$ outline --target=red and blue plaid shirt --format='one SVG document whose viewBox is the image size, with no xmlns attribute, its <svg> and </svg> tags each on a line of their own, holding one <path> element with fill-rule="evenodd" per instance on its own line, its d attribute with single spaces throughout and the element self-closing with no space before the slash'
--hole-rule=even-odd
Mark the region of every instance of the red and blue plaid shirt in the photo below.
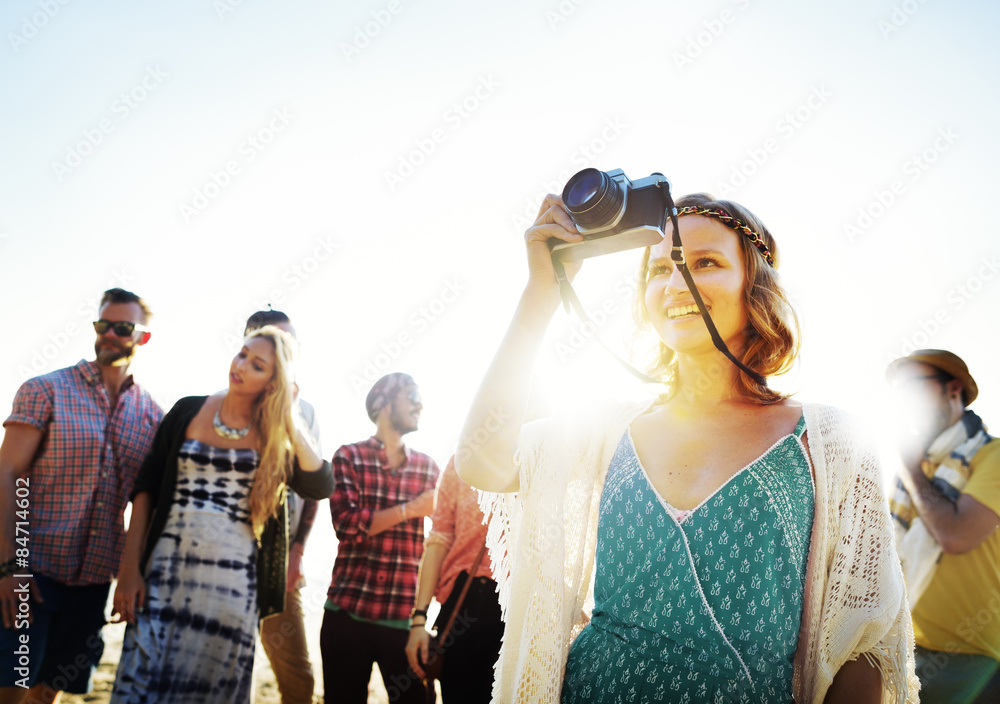
<svg viewBox="0 0 1000 704">
<path fill-rule="evenodd" d="M 373 512 L 393 507 L 415 498 L 423 492 L 434 489 L 439 473 L 437 464 L 427 455 L 405 448 L 405 460 L 399 468 L 391 469 L 383 442 L 372 436 L 366 441 L 340 447 L 332 461 L 336 488 L 330 498 L 330 509 L 339 544 L 328 595 L 330 601 L 355 616 L 374 621 L 407 619 L 415 599 L 419 563 L 423 550 L 423 518 L 410 518 L 374 536 L 367 535 Z"/>
<path fill-rule="evenodd" d="M 3 424 L 26 424 L 44 432 L 39 449 L 25 476 L 29 478 L 29 569 L 70 586 L 108 583 L 116 576 L 124 544 L 123 514 L 135 477 L 150 447 L 163 410 L 129 376 L 122 385 L 113 414 L 98 364 L 83 360 L 76 365 L 30 379 L 22 385 L 15 396 L 12 413 Z"/>
</svg>

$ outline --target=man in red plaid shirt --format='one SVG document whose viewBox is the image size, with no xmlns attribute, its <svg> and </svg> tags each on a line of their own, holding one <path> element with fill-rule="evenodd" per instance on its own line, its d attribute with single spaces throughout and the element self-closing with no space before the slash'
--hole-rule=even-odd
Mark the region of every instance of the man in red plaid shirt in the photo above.
<svg viewBox="0 0 1000 704">
<path fill-rule="evenodd" d="M 417 429 L 422 404 L 417 386 L 409 375 L 394 372 L 377 381 L 366 398 L 367 413 L 376 426 L 375 435 L 365 441 L 340 447 L 332 461 L 336 485 L 330 500 L 330 509 L 339 544 L 321 632 L 321 645 L 326 702 L 365 704 L 373 662 L 377 662 L 391 702 L 424 703 L 424 684 L 409 668 L 404 649 L 408 638 L 410 610 L 415 598 L 418 566 L 423 550 L 423 518 L 433 512 L 434 489 L 440 469 L 430 457 L 406 447 L 402 436 Z"/>
<path fill-rule="evenodd" d="M 101 632 L 109 587 L 118 569 L 124 542 L 123 513 L 136 475 L 150 446 L 163 411 L 127 372 L 137 348 L 149 341 L 148 308 L 136 294 L 118 288 L 105 291 L 94 326 L 96 359 L 28 380 L 18 390 L 11 415 L 4 421 L 5 434 L 0 453 L 0 571 L 0 703 L 16 703 L 31 695 L 31 702 L 51 703 L 61 691 L 86 693 L 104 648 Z"/>
</svg>

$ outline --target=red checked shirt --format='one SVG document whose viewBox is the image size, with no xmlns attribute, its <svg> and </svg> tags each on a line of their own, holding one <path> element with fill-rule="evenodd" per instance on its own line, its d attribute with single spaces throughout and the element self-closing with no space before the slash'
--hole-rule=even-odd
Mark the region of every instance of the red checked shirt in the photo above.
<svg viewBox="0 0 1000 704">
<path fill-rule="evenodd" d="M 26 475 L 29 480 L 29 569 L 70 586 L 108 583 L 116 576 L 124 543 L 123 514 L 135 477 L 150 447 L 163 410 L 129 376 L 122 385 L 113 414 L 97 363 L 82 361 L 76 365 L 30 379 L 21 386 L 14 399 L 12 412 L 3 424 L 27 424 L 44 432 L 38 452 Z"/>
<path fill-rule="evenodd" d="M 373 513 L 413 499 L 425 491 L 434 489 L 439 473 L 437 464 L 427 455 L 405 448 L 405 459 L 402 465 L 394 470 L 389 466 L 384 444 L 373 436 L 366 441 L 341 447 L 332 459 L 335 487 L 330 499 L 330 509 L 339 544 L 328 595 L 330 601 L 355 616 L 374 621 L 407 619 L 415 598 L 418 568 L 423 549 L 423 518 L 412 518 L 373 536 L 367 536 Z"/>
</svg>

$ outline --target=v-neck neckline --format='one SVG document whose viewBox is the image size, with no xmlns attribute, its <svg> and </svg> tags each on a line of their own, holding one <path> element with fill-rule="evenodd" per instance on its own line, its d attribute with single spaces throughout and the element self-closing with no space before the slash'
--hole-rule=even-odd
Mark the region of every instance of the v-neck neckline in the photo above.
<svg viewBox="0 0 1000 704">
<path fill-rule="evenodd" d="M 737 471 L 695 506 L 689 509 L 681 509 L 670 503 L 657 489 L 653 483 L 647 470 L 638 454 L 631 432 L 631 426 L 627 427 L 625 434 L 634 457 L 648 485 L 667 513 L 679 524 L 686 521 L 721 491 L 729 486 L 734 480 L 763 459 L 789 438 L 793 438 L 801 444 L 801 435 L 796 432 L 804 422 L 804 412 L 792 432 L 786 434 L 780 437 L 768 448 L 759 455 Z M 678 518 L 679 513 L 682 517 Z"/>
</svg>

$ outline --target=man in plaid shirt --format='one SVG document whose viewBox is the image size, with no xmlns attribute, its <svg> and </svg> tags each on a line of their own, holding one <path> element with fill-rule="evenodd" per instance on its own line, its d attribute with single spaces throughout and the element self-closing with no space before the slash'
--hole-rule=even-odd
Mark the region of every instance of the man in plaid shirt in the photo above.
<svg viewBox="0 0 1000 704">
<path fill-rule="evenodd" d="M 424 702 L 424 686 L 408 666 L 405 650 L 408 635 L 410 610 L 414 600 L 424 535 L 422 518 L 433 513 L 434 489 L 440 469 L 430 457 L 406 447 L 402 436 L 417 429 L 422 406 L 417 386 L 409 375 L 394 372 L 377 381 L 366 398 L 367 413 L 376 426 L 375 435 L 365 441 L 340 447 L 332 461 L 336 485 L 330 500 L 330 511 L 339 542 L 321 633 L 321 645 L 326 702 L 365 704 L 373 662 L 377 662 L 391 702 Z"/>
<path fill-rule="evenodd" d="M 31 695 L 30 702 L 52 702 L 61 690 L 81 694 L 89 691 L 92 673 L 104 650 L 101 635 L 109 586 L 117 572 L 124 542 L 123 513 L 136 475 L 149 449 L 163 410 L 133 380 L 127 369 L 138 347 L 149 341 L 147 306 L 136 294 L 117 288 L 104 292 L 96 323 L 96 359 L 28 380 L 18 390 L 11 415 L 4 421 L 5 434 L 0 453 L 0 609 L 3 623 L 0 632 L 0 702 L 18 702 Z"/>
</svg>

